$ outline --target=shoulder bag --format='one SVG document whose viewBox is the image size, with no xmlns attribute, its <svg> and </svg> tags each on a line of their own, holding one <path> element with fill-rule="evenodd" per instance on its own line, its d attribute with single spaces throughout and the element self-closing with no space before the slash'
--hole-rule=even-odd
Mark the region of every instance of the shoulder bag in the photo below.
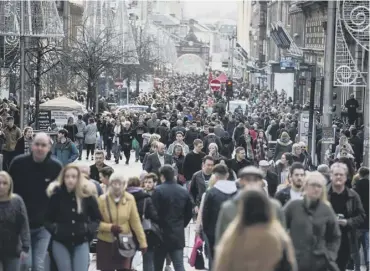
<svg viewBox="0 0 370 271">
<path fill-rule="evenodd" d="M 117 248 L 119 253 L 122 257 L 129 258 L 133 257 L 135 255 L 136 251 L 136 245 L 132 234 L 123 234 L 121 233 L 117 235 L 119 236 L 113 236 L 113 245 Z M 106 201 L 109 217 L 111 223 L 113 223 L 110 207 L 108 196 L 107 194 L 106 196 Z"/>
<path fill-rule="evenodd" d="M 144 201 L 143 211 L 142 220 L 142 226 L 147 238 L 148 242 L 152 245 L 158 245 L 163 242 L 161 241 L 163 240 L 161 231 L 158 225 L 152 221 L 151 220 L 151 219 L 146 218 L 145 214 L 146 212 L 146 208 L 147 198 L 145 198 Z"/>
</svg>

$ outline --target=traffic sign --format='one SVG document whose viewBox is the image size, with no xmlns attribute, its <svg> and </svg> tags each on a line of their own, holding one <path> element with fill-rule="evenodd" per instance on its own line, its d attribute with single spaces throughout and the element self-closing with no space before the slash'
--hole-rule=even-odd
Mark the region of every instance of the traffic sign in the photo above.
<svg viewBox="0 0 370 271">
<path fill-rule="evenodd" d="M 221 82 L 217 79 L 213 79 L 210 83 L 210 87 L 212 91 L 220 91 L 221 87 Z"/>
</svg>

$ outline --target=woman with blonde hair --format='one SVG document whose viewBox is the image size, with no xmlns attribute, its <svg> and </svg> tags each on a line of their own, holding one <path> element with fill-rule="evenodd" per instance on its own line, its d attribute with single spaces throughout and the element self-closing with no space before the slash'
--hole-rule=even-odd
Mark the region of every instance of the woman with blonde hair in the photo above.
<svg viewBox="0 0 370 271">
<path fill-rule="evenodd" d="M 98 240 L 96 249 L 97 257 L 97 270 L 108 271 L 115 270 L 120 271 L 127 270 L 131 270 L 131 257 L 124 257 L 119 254 L 117 240 L 120 234 L 124 236 L 122 238 L 132 245 L 133 233 L 137 239 L 141 252 L 145 253 L 148 247 L 145 235 L 137 208 L 134 196 L 127 192 L 126 193 L 127 181 L 122 174 L 114 172 L 109 179 L 108 192 L 105 194 L 99 197 L 98 202 L 99 208 L 102 215 L 102 220 L 100 223 L 97 236 Z"/>
<path fill-rule="evenodd" d="M 239 203 L 238 215 L 230 225 L 222 237 L 216 249 L 216 254 L 214 267 L 214 271 L 278 271 L 297 270 L 294 255 L 294 251 L 289 237 L 280 223 L 276 220 L 274 212 L 267 194 L 260 190 L 247 190 L 241 195 L 241 199 Z"/>
<path fill-rule="evenodd" d="M 327 199 L 326 186 L 326 179 L 320 172 L 307 172 L 305 178 L 303 199 L 290 200 L 285 207 L 286 224 L 288 229 L 295 249 L 299 271 L 309 271 L 338 270 L 336 260 L 341 240 L 341 233 L 339 227 L 338 220 L 330 204 Z"/>
<path fill-rule="evenodd" d="M 47 189 L 47 194 L 50 198 L 45 218 L 45 227 L 50 232 L 51 236 L 52 253 L 59 271 L 87 271 L 89 264 L 89 243 L 92 239 L 100 221 L 101 217 L 95 196 L 97 192 L 94 184 L 88 181 L 83 175 L 77 165 L 73 164 L 69 164 L 63 168 L 57 180 L 51 183 Z"/>
<path fill-rule="evenodd" d="M 23 199 L 19 196 L 13 193 L 13 183 L 12 179 L 8 173 L 4 171 L 0 171 L 0 270 L 5 271 L 20 271 L 20 260 L 28 257 L 28 253 L 30 248 L 30 233 L 27 212 Z"/>
</svg>

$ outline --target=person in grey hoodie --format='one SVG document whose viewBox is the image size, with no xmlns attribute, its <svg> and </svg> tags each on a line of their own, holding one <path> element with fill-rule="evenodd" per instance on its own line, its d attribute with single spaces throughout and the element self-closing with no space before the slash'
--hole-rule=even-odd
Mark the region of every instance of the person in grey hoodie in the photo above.
<svg viewBox="0 0 370 271">
<path fill-rule="evenodd" d="M 76 141 L 78 144 L 79 156 L 78 160 L 81 160 L 82 152 L 84 144 L 84 133 L 86 125 L 86 123 L 82 120 L 83 116 L 82 115 L 78 115 L 78 119 L 76 123 L 77 128 L 77 132 L 75 138 L 76 136 Z"/>
<path fill-rule="evenodd" d="M 85 137 L 85 141 L 87 152 L 86 161 L 87 159 L 88 161 L 90 152 L 91 152 L 91 157 L 92 161 L 94 158 L 94 154 L 95 148 L 97 141 L 97 134 L 98 130 L 94 118 L 90 118 L 89 120 L 89 124 L 85 127 L 84 132 Z M 81 157 L 81 152 L 80 155 Z"/>
<path fill-rule="evenodd" d="M 238 203 L 240 199 L 241 190 L 236 196 L 229 200 L 225 202 L 222 206 L 217 219 L 215 237 L 215 241 L 216 245 L 220 240 L 223 234 L 226 230 L 229 225 L 234 219 L 237 215 Z M 265 184 L 263 180 L 263 172 L 259 169 L 253 166 L 248 166 L 239 171 L 239 185 L 242 190 L 259 189 L 263 190 Z M 285 225 L 285 216 L 280 203 L 276 200 L 270 197 L 270 201 L 274 210 L 275 210 L 277 219 L 278 219 L 284 228 Z"/>
<path fill-rule="evenodd" d="M 206 237 L 206 242 L 208 245 L 210 269 L 211 271 L 211 266 L 214 255 L 215 244 L 215 240 L 216 224 L 218 215 L 221 208 L 222 203 L 226 201 L 235 195 L 237 191 L 236 183 L 233 181 L 228 181 L 228 170 L 227 166 L 222 164 L 217 164 L 213 169 L 212 173 L 215 179 L 215 185 L 210 189 L 206 192 L 205 196 L 203 209 L 202 216 L 202 220 L 203 230 Z"/>
</svg>

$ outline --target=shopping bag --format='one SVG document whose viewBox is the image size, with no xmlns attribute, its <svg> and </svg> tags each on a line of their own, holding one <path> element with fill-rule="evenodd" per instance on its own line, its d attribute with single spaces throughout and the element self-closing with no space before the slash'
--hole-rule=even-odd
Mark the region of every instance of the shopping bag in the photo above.
<svg viewBox="0 0 370 271">
<path fill-rule="evenodd" d="M 135 139 L 133 139 L 132 142 L 132 149 L 136 150 L 137 149 L 139 148 L 139 142 Z"/>
<path fill-rule="evenodd" d="M 191 253 L 189 260 L 189 264 L 191 267 L 195 267 L 196 262 L 198 254 L 198 250 L 202 250 L 201 249 L 203 245 L 203 240 L 198 236 L 196 236 L 195 239 L 194 245 L 192 250 Z"/>
</svg>

